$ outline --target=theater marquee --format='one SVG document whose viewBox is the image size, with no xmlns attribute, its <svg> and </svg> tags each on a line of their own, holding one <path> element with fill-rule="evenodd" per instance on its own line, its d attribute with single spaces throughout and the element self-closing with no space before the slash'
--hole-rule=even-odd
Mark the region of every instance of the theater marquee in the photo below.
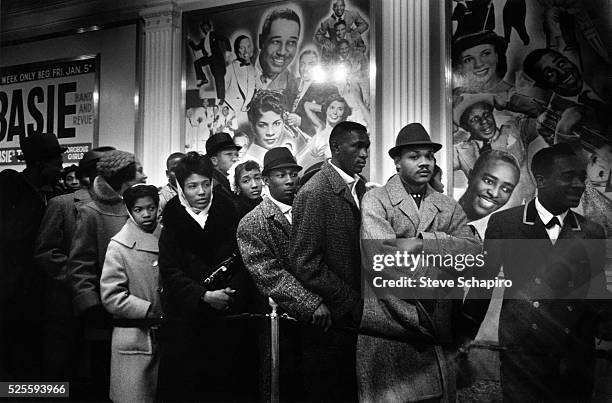
<svg viewBox="0 0 612 403">
<path fill-rule="evenodd" d="M 48 133 L 56 135 L 60 143 L 69 148 L 64 155 L 64 163 L 76 163 L 82 157 L 83 153 L 94 147 L 97 141 L 98 125 L 99 56 L 87 55 L 74 58 L 3 67 L 0 68 L 0 166 L 15 165 L 23 163 L 16 158 L 20 153 L 19 140 L 22 136 L 26 137 Z"/>
</svg>

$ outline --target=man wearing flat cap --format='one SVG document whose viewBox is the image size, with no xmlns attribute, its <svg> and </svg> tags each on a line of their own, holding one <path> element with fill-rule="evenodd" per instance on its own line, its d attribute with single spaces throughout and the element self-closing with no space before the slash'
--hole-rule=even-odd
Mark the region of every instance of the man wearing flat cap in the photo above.
<svg viewBox="0 0 612 403">
<path fill-rule="evenodd" d="M 232 191 L 228 177 L 230 168 L 238 161 L 238 151 L 242 148 L 235 144 L 231 136 L 223 131 L 210 137 L 206 143 L 206 154 L 210 159 L 215 169 L 213 173 L 214 190 L 221 191 L 232 201 L 235 195 Z"/>
<path fill-rule="evenodd" d="M 263 178 L 269 190 L 269 195 L 265 196 L 262 202 L 244 217 L 239 224 L 237 233 L 238 243 L 243 260 L 261 294 L 274 300 L 284 312 L 302 321 L 325 327 L 329 325 L 329 311 L 321 297 L 304 288 L 301 284 L 288 270 L 291 264 L 289 256 L 293 201 L 298 189 L 298 172 L 303 168 L 296 163 L 295 158 L 286 147 L 276 147 L 268 151 L 264 157 Z M 299 400 L 303 398 L 303 386 L 301 382 L 301 373 L 298 326 L 286 321 L 281 323 L 280 341 L 281 355 L 281 400 Z"/>
<path fill-rule="evenodd" d="M 293 274 L 309 290 L 320 296 L 331 312 L 331 319 L 335 325 L 357 327 L 361 318 L 362 304 L 360 292 L 360 273 L 359 227 L 361 223 L 360 205 L 365 189 L 365 179 L 359 175 L 365 166 L 369 153 L 370 140 L 366 128 L 359 123 L 346 121 L 337 124 L 331 132 L 329 142 L 332 158 L 324 163 L 321 168 L 299 191 L 293 205 L 293 224 L 291 238 L 291 258 Z M 307 396 L 305 400 L 326 401 L 356 401 L 355 361 L 356 335 L 331 328 L 326 332 L 322 329 L 310 327 L 303 329 L 302 346 Z"/>
<path fill-rule="evenodd" d="M 62 167 L 62 155 L 66 150 L 53 134 L 43 134 L 27 137 L 22 137 L 20 143 L 22 153 L 18 158 L 25 161 L 27 167 L 21 172 L 9 169 L 0 172 L 0 375 L 3 380 L 33 379 L 37 376 L 40 365 L 40 324 L 39 319 L 42 307 L 43 281 L 42 272 L 36 269 L 33 259 L 35 238 L 48 200 L 59 193 L 57 187 Z"/>
<path fill-rule="evenodd" d="M 453 322 L 454 299 L 463 297 L 463 289 L 435 289 L 416 298 L 405 295 L 393 294 L 381 299 L 373 293 L 368 281 L 365 288 L 364 305 L 361 328 L 368 332 L 382 332 L 405 340 L 400 342 L 378 337 L 359 336 L 357 355 L 360 400 L 371 401 L 383 395 L 389 401 L 417 401 L 431 399 L 444 402 L 455 401 L 455 377 L 449 357 L 448 347 L 454 345 Z M 440 144 L 432 142 L 429 135 L 420 123 L 413 123 L 404 127 L 398 134 L 395 146 L 388 151 L 398 171 L 384 186 L 367 192 L 363 198 L 361 235 L 365 278 L 372 273 L 372 267 L 367 266 L 375 254 L 393 254 L 406 251 L 413 254 L 478 254 L 482 246 L 467 224 L 467 219 L 461 207 L 451 198 L 434 190 L 428 183 L 434 172 L 434 154 L 442 148 Z M 446 268 L 417 264 L 413 271 L 403 268 L 402 273 L 418 280 L 422 276 L 436 280 L 452 279 L 462 275 L 452 267 Z M 393 274 L 392 268 L 376 273 L 384 276 Z"/>
</svg>

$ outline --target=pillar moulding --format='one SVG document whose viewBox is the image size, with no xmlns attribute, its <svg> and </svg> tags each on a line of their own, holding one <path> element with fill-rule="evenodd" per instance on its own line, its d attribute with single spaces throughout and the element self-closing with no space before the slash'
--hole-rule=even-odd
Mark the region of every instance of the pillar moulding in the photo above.
<svg viewBox="0 0 612 403">
<path fill-rule="evenodd" d="M 181 83 L 181 10 L 171 1 L 142 9 L 139 16 L 144 20 L 140 46 L 142 58 L 141 69 L 140 101 L 141 105 L 141 132 L 137 134 L 136 147 L 137 155 L 141 157 L 144 169 L 149 178 L 147 182 L 160 186 L 165 184 L 165 160 L 172 152 L 181 151 L 181 102 L 182 98 Z"/>
</svg>

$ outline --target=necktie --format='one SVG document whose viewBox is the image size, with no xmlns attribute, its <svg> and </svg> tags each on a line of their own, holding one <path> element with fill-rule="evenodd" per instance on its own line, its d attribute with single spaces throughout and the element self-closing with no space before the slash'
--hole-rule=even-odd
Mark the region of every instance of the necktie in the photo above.
<svg viewBox="0 0 612 403">
<path fill-rule="evenodd" d="M 553 228 L 556 224 L 557 225 L 561 227 L 561 225 L 559 219 L 555 216 L 547 223 L 545 225 L 546 228 L 549 229 Z"/>
<path fill-rule="evenodd" d="M 366 187 L 364 182 L 361 180 L 359 180 L 356 185 L 356 191 L 359 202 L 360 200 L 361 202 L 362 198 L 366 191 Z"/>
<path fill-rule="evenodd" d="M 483 143 L 482 147 L 480 149 L 480 154 L 483 154 L 492 150 L 492 148 L 490 142 L 490 141 L 485 140 Z"/>
</svg>

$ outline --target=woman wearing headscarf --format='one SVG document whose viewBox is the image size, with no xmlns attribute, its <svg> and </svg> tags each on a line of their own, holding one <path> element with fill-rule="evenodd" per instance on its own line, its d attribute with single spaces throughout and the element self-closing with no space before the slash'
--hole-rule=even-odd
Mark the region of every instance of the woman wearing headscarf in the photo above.
<svg viewBox="0 0 612 403">
<path fill-rule="evenodd" d="M 208 401 L 255 400 L 256 372 L 251 357 L 255 356 L 255 337 L 249 334 L 247 321 L 239 319 L 229 319 L 225 316 L 245 312 L 255 290 L 237 252 L 236 229 L 239 220 L 233 202 L 221 192 L 212 189 L 213 165 L 208 157 L 192 152 L 187 154 L 176 167 L 178 197 L 173 198 L 165 207 L 163 219 L 163 227 L 159 243 L 159 265 L 164 285 L 162 300 L 167 321 L 163 330 L 160 375 L 160 397 L 175 400 L 204 400 Z M 209 283 L 211 276 L 222 263 L 231 277 L 222 276 Z"/>
</svg>

